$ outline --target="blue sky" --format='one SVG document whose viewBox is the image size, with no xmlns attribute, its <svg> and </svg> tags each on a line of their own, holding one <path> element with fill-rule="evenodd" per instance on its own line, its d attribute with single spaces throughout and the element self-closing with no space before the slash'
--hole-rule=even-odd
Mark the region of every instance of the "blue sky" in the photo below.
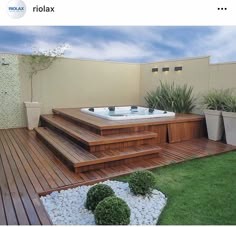
<svg viewBox="0 0 236 227">
<path fill-rule="evenodd" d="M 209 27 L 205 26 L 199 27 L 182 27 L 178 26 L 172 27 L 161 26 L 157 27 L 131 27 L 127 26 L 117 27 L 110 27 L 106 26 L 94 27 L 28 27 L 0 27 L 0 53 L 14 53 L 31 54 L 33 47 L 44 49 L 51 49 L 61 44 L 66 43 L 70 45 L 70 49 L 66 50 L 65 57 L 86 59 L 103 60 L 127 62 L 137 62 L 141 63 L 173 59 L 203 56 L 211 56 L 211 63 L 221 62 L 236 61 L 236 47 L 235 43 L 236 37 L 236 26 L 216 27 Z"/>
</svg>

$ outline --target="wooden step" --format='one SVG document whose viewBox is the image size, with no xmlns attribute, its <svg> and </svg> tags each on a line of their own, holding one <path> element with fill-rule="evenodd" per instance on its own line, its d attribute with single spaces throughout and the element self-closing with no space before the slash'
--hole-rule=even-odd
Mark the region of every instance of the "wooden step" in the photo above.
<svg viewBox="0 0 236 227">
<path fill-rule="evenodd" d="M 144 158 L 150 157 L 152 155 L 156 156 L 161 149 L 160 147 L 151 145 L 143 145 L 136 147 L 131 147 L 120 149 L 102 151 L 91 153 L 87 151 L 72 141 L 62 135 L 47 128 L 41 127 L 35 130 L 38 136 L 51 148 L 53 148 L 54 153 L 69 167 L 76 172 L 81 172 L 108 167 L 115 166 L 124 163 L 134 162 Z"/>
<path fill-rule="evenodd" d="M 59 108 L 55 109 L 52 109 L 53 114 L 63 117 L 63 118 L 73 122 L 80 126 L 81 127 L 93 132 L 99 135 L 102 135 L 102 132 L 100 127 L 96 125 L 96 122 L 97 118 L 91 115 L 80 112 L 84 117 L 85 118 L 79 119 L 75 116 L 71 116 L 70 114 L 64 113 L 63 109 L 64 110 L 66 109 L 62 108 L 62 109 Z M 71 109 L 73 113 L 73 110 L 74 108 Z M 91 121 L 92 119 L 92 123 Z"/>
<path fill-rule="evenodd" d="M 79 144 L 91 151 L 105 150 L 111 148 L 118 148 L 126 142 L 126 146 L 131 146 L 145 144 L 153 144 L 153 143 L 157 137 L 157 133 L 145 131 L 141 132 L 127 133 L 113 135 L 103 136 L 94 133 L 88 130 L 77 125 L 77 124 L 57 115 L 41 115 L 42 126 L 52 127 L 67 135 L 80 143 Z M 113 147 L 109 146 L 103 146 L 110 144 L 116 144 Z M 128 143 L 136 141 L 136 143 Z"/>
</svg>

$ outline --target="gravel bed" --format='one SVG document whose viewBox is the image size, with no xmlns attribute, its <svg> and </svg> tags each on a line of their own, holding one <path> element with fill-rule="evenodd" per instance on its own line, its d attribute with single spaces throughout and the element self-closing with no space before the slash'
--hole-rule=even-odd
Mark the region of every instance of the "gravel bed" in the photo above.
<svg viewBox="0 0 236 227">
<path fill-rule="evenodd" d="M 95 225 L 95 221 L 93 213 L 85 208 L 84 204 L 85 204 L 86 197 L 88 190 L 93 186 L 81 186 L 76 188 L 65 190 L 58 192 L 54 192 L 49 195 L 40 197 L 53 223 L 57 225 L 65 225 L 69 224 L 78 225 Z M 114 191 L 116 195 L 126 201 L 131 210 L 131 218 L 130 225 L 155 225 L 162 211 L 166 204 L 167 199 L 163 193 L 157 190 L 153 190 L 152 194 L 148 196 L 136 196 L 131 193 L 129 188 L 128 183 L 121 182 L 117 181 L 106 181 L 102 183 L 109 185 Z"/>
</svg>

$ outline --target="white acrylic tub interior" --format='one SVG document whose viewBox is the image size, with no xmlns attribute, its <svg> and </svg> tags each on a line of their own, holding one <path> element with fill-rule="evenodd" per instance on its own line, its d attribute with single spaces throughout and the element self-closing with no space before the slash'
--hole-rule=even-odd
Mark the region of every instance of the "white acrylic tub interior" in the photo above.
<svg viewBox="0 0 236 227">
<path fill-rule="evenodd" d="M 175 116 L 175 112 L 169 112 L 155 109 L 152 113 L 149 112 L 149 108 L 148 108 L 137 106 L 137 109 L 131 109 L 131 106 L 126 106 L 122 107 L 115 107 L 115 111 L 109 111 L 109 107 L 89 108 L 83 108 L 80 110 L 91 115 L 102 118 L 110 120 L 116 120 L 145 119 L 151 118 L 166 117 L 171 117 Z"/>
</svg>

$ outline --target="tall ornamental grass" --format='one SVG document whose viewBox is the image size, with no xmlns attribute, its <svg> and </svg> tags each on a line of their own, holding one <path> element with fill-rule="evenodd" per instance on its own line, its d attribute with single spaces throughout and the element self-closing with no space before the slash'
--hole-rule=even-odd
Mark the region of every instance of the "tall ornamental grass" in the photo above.
<svg viewBox="0 0 236 227">
<path fill-rule="evenodd" d="M 165 82 L 166 83 L 164 83 L 160 81 L 160 85 L 154 91 L 148 92 L 145 98 L 147 104 L 149 108 L 160 109 L 160 110 L 171 111 L 177 113 L 190 113 L 196 105 L 194 103 L 195 99 L 192 93 L 193 89 L 193 87 L 186 85 L 188 84 L 180 85 L 175 85 L 174 82 L 170 84 Z"/>
<path fill-rule="evenodd" d="M 226 110 L 230 108 L 230 104 L 234 102 L 234 99 L 232 93 L 232 89 L 214 89 L 209 91 L 204 95 L 203 96 L 203 104 L 206 109 L 217 110 L 222 111 Z"/>
<path fill-rule="evenodd" d="M 232 95 L 231 97 L 227 98 L 225 102 L 224 111 L 231 112 L 236 112 L 236 97 Z"/>
</svg>

